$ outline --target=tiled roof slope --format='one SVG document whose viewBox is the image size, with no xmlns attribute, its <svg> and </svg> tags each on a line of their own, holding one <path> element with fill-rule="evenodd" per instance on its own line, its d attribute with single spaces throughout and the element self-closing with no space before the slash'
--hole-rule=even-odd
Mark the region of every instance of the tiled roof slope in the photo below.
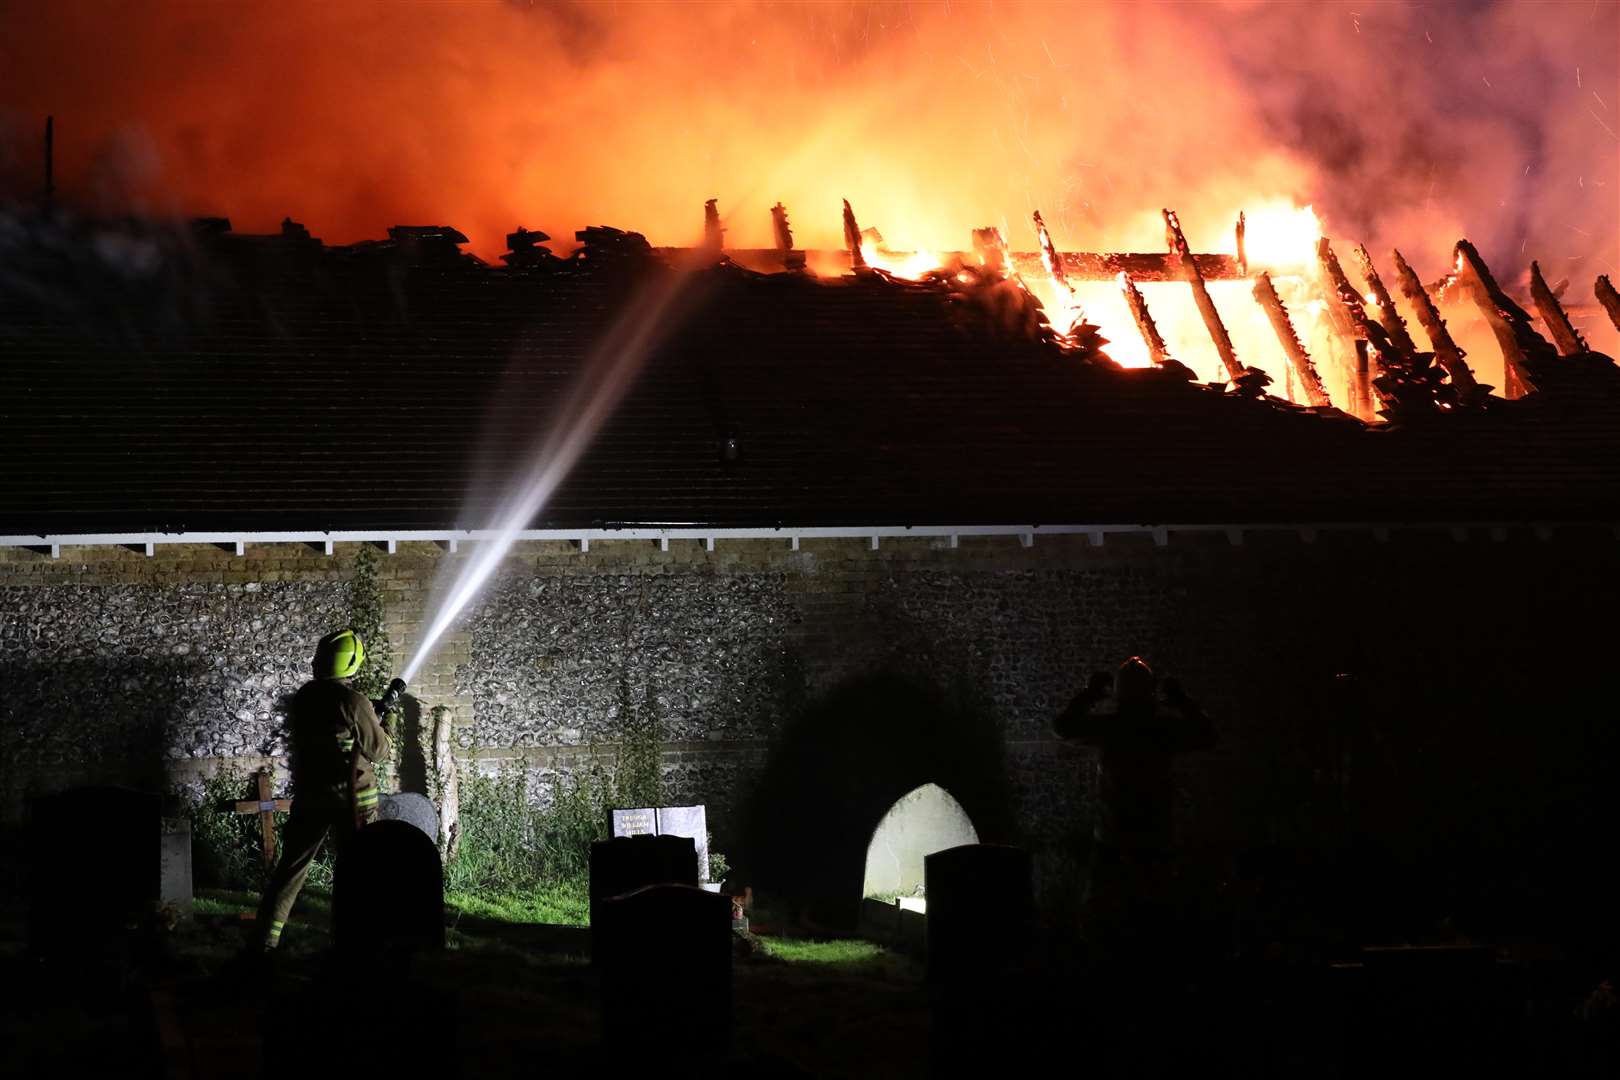
<svg viewBox="0 0 1620 1080">
<path fill-rule="evenodd" d="M 532 528 L 658 523 L 747 526 L 1620 520 L 1620 405 L 1608 379 L 1587 392 L 1542 394 L 1480 412 L 1373 430 L 1343 416 L 1225 395 L 1150 371 L 1124 371 L 1078 362 L 1044 343 L 1000 341 L 971 327 L 938 292 L 881 280 L 827 282 L 719 268 L 697 273 L 681 293 L 679 326 L 652 354 L 618 409 Z M 504 479 L 526 461 L 586 356 L 645 276 L 567 266 L 532 272 L 493 269 L 461 257 L 403 259 L 399 252 L 214 241 L 159 284 L 41 271 L 18 260 L 0 271 L 0 409 L 7 466 L 0 472 L 0 534 L 483 528 Z M 718 443 L 727 432 L 738 436 L 741 460 L 722 462 Z"/>
</svg>

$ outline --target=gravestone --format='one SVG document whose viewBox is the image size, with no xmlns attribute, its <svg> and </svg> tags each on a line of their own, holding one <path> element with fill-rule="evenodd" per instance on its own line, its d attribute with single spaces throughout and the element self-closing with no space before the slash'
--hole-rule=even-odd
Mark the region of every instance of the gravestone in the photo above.
<svg viewBox="0 0 1620 1080">
<path fill-rule="evenodd" d="M 190 913 L 193 907 L 192 844 L 191 821 L 184 818 L 166 818 L 161 821 L 159 902 L 165 907 L 179 913 Z"/>
<path fill-rule="evenodd" d="M 609 898 L 651 885 L 668 883 L 696 886 L 698 882 L 696 851 L 690 837 L 646 835 L 619 837 L 593 843 L 590 855 L 590 915 L 593 931 L 593 956 L 597 924 L 603 902 Z"/>
<path fill-rule="evenodd" d="M 28 830 L 31 876 L 29 951 L 39 959 L 76 961 L 96 956 L 116 947 L 152 913 L 160 894 L 161 803 L 156 795 L 114 786 L 90 786 L 31 799 Z"/>
<path fill-rule="evenodd" d="M 925 856 L 928 975 L 933 987 L 930 1043 L 935 1075 L 1008 1075 L 1034 1070 L 1040 1059 L 1041 1031 L 1028 997 L 1029 973 L 1027 966 L 1034 925 L 1033 864 L 1028 851 L 989 843 L 958 846 Z M 915 913 L 902 911 L 901 918 Z"/>
<path fill-rule="evenodd" d="M 937 981 L 959 981 L 1004 973 L 1023 960 L 1034 930 L 1033 859 L 1024 849 L 994 844 L 971 844 L 931 854 L 925 857 L 928 964 L 930 978 Z"/>
<path fill-rule="evenodd" d="M 442 869 L 436 843 L 415 825 L 398 820 L 374 822 L 363 827 L 346 843 L 335 868 L 333 895 L 333 929 L 336 948 L 341 952 L 361 954 L 397 954 L 444 948 Z"/>
<path fill-rule="evenodd" d="M 647 808 L 615 809 L 611 811 L 612 836 L 627 837 L 641 835 L 667 835 L 692 838 L 697 853 L 699 881 L 709 881 L 708 831 L 706 825 L 706 805 Z"/>
<path fill-rule="evenodd" d="M 439 826 L 437 810 L 433 803 L 427 796 L 412 791 L 396 794 L 386 794 L 380 797 L 378 812 L 378 821 L 403 821 L 416 827 L 431 839 L 437 847 L 439 836 Z"/>
<path fill-rule="evenodd" d="M 633 1064 L 655 1065 L 659 1072 L 685 1077 L 723 1058 L 730 1045 L 732 1008 L 732 905 L 729 898 L 686 884 L 658 884 L 606 899 L 595 922 L 603 999 L 603 1032 L 608 1050 Z"/>
</svg>

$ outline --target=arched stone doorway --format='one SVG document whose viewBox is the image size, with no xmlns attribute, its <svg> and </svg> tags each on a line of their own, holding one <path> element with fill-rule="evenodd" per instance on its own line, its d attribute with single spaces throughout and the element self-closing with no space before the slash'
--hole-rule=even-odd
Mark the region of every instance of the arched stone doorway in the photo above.
<svg viewBox="0 0 1620 1080">
<path fill-rule="evenodd" d="M 978 834 L 967 814 L 958 801 L 939 785 L 928 782 L 912 790 L 895 802 L 879 822 L 868 845 L 862 894 L 867 897 L 901 897 L 915 895 L 924 881 L 924 860 L 927 855 L 961 845 L 978 843 Z"/>
<path fill-rule="evenodd" d="M 775 740 L 764 768 L 755 776 L 741 815 L 745 872 L 757 889 L 830 930 L 854 930 L 860 906 L 868 851 L 877 829 L 897 802 L 926 784 L 942 788 L 957 803 L 981 843 L 1016 843 L 1003 733 L 989 715 L 971 701 L 895 672 L 854 680 L 809 704 Z"/>
</svg>

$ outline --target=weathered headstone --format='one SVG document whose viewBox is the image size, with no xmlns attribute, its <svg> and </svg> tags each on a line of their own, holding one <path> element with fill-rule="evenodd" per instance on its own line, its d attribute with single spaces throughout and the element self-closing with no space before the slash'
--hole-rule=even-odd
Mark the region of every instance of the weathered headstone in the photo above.
<svg viewBox="0 0 1620 1080">
<path fill-rule="evenodd" d="M 401 820 L 416 827 L 437 845 L 439 837 L 439 827 L 437 809 L 427 796 L 414 792 L 404 792 L 397 794 L 386 794 L 380 797 L 378 812 L 378 821 Z"/>
<path fill-rule="evenodd" d="M 730 1044 L 732 1005 L 732 905 L 729 898 L 688 885 L 664 884 L 644 887 L 606 900 L 599 911 L 597 956 L 602 975 L 604 1037 L 609 1051 L 634 1060 L 628 1064 L 655 1065 L 661 1073 L 685 1076 L 724 1055 Z"/>
<path fill-rule="evenodd" d="M 692 838 L 697 853 L 699 881 L 709 881 L 709 855 L 705 804 L 688 806 L 645 808 L 615 809 L 611 811 L 612 835 L 616 837 L 628 837 L 640 835 L 668 835 Z"/>
<path fill-rule="evenodd" d="M 336 947 L 342 952 L 378 954 L 443 949 L 444 933 L 442 870 L 436 843 L 416 826 L 404 821 L 376 821 L 360 829 L 347 843 L 336 865 L 333 894 L 333 928 Z"/>
<path fill-rule="evenodd" d="M 1033 865 L 1030 854 L 1019 847 L 973 843 L 930 854 L 925 859 L 929 978 L 938 981 L 972 980 L 1001 973 L 1022 962 L 1031 939 L 1034 918 Z"/>
<path fill-rule="evenodd" d="M 158 796 L 121 787 L 92 786 L 37 797 L 31 801 L 28 829 L 31 868 L 30 951 L 42 960 L 73 960 L 92 956 L 114 945 L 151 913 L 160 895 L 160 802 Z"/>
<path fill-rule="evenodd" d="M 193 907 L 192 844 L 191 820 L 184 818 L 166 818 L 161 821 L 159 902 L 165 907 L 179 913 L 190 913 Z"/>
<path fill-rule="evenodd" d="M 1031 1071 L 1036 1064 L 1037 1027 L 1027 998 L 1029 950 L 1033 934 L 1033 868 L 1031 856 L 1021 848 L 977 843 L 930 854 L 925 858 L 928 973 L 933 984 L 931 1048 L 935 1075 L 981 1075 Z M 902 920 L 913 912 L 901 911 Z"/>
<path fill-rule="evenodd" d="M 620 837 L 593 843 L 590 855 L 590 913 L 594 941 L 597 936 L 595 932 L 602 904 L 606 899 L 650 885 L 668 883 L 696 886 L 698 882 L 697 864 L 695 848 L 689 837 L 641 835 L 629 837 Z"/>
</svg>

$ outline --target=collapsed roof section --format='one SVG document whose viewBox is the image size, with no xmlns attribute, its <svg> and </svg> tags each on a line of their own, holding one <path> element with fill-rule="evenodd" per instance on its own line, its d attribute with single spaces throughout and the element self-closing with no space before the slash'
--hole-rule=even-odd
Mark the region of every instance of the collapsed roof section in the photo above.
<svg viewBox="0 0 1620 1080">
<path fill-rule="evenodd" d="M 143 226 L 79 228 L 45 219 L 0 240 L 0 408 L 11 466 L 0 475 L 0 535 L 230 531 L 467 529 L 486 526 L 510 481 L 544 443 L 601 341 L 635 314 L 648 288 L 680 274 L 679 296 L 631 386 L 576 468 L 530 524 L 537 529 L 710 525 L 717 528 L 1042 525 L 1620 521 L 1620 394 L 1607 359 L 1547 346 L 1466 249 L 1457 278 L 1473 277 L 1518 349 L 1525 396 L 1509 401 L 1466 396 L 1444 351 L 1417 353 L 1344 297 L 1344 316 L 1365 343 L 1369 385 L 1397 422 L 1373 427 L 1330 407 L 1301 407 L 1263 396 L 1239 365 L 1228 385 L 1200 386 L 1174 361 L 1126 371 L 1056 333 L 1032 296 L 980 262 L 910 281 L 873 269 L 833 279 L 746 271 L 718 251 L 719 236 L 678 270 L 634 232 L 583 230 L 571 256 L 552 255 L 540 234 L 518 230 L 502 268 L 461 253 L 462 235 L 446 227 L 397 228 L 379 242 L 328 248 L 290 220 L 275 237 L 240 237 L 218 222 L 195 233 Z M 1189 279 L 1214 260 L 1173 244 L 1163 264 Z"/>
</svg>

